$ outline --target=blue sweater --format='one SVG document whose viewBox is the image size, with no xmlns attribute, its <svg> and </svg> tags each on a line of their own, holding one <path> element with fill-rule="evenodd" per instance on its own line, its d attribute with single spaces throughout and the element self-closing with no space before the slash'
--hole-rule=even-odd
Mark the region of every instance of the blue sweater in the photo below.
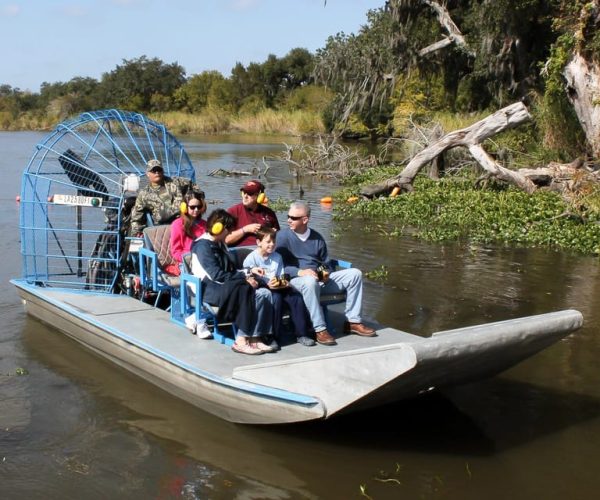
<svg viewBox="0 0 600 500">
<path fill-rule="evenodd" d="M 331 270 L 326 243 L 323 237 L 316 231 L 311 229 L 308 239 L 305 241 L 300 240 L 296 234 L 289 228 L 284 228 L 277 233 L 277 244 L 276 251 L 282 256 L 285 268 L 285 272 L 292 278 L 297 277 L 299 269 L 311 269 L 316 270 L 318 266 L 322 264 L 326 266 Z"/>
</svg>

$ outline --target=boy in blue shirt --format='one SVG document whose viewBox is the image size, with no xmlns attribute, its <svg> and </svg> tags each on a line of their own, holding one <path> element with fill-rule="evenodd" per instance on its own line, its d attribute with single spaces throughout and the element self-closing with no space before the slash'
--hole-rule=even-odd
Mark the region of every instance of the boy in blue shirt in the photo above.
<svg viewBox="0 0 600 500">
<path fill-rule="evenodd" d="M 257 248 L 246 257 L 243 264 L 244 268 L 263 268 L 264 274 L 256 278 L 270 289 L 273 297 L 273 322 L 274 344 L 281 340 L 282 316 L 282 310 L 284 301 L 288 305 L 298 343 L 307 346 L 314 346 L 315 342 L 308 334 L 310 327 L 307 310 L 301 294 L 290 286 L 288 280 L 283 276 L 284 270 L 282 257 L 275 252 L 276 240 L 276 231 L 272 228 L 263 226 L 256 233 Z"/>
</svg>

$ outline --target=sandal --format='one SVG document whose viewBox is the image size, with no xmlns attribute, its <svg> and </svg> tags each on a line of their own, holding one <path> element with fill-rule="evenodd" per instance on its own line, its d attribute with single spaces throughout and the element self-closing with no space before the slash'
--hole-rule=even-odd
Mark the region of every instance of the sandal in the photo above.
<svg viewBox="0 0 600 500">
<path fill-rule="evenodd" d="M 263 351 L 249 344 L 240 344 L 234 343 L 231 347 L 233 351 L 242 354 L 254 355 L 258 355 L 263 354 Z"/>
<path fill-rule="evenodd" d="M 274 352 L 277 350 L 274 346 L 268 345 L 262 342 L 262 341 L 258 341 L 251 344 L 252 347 L 266 353 L 269 352 Z"/>
</svg>

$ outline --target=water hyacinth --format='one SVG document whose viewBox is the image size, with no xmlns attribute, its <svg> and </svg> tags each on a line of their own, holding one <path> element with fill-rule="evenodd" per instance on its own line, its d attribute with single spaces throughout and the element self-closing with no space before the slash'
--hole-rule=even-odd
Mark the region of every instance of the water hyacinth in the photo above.
<svg viewBox="0 0 600 500">
<path fill-rule="evenodd" d="M 391 198 L 383 197 L 373 200 L 365 200 L 350 204 L 337 203 L 336 216 L 341 219 L 357 215 L 367 218 L 385 220 L 397 227 L 387 234 L 399 236 L 408 233 L 428 241 L 439 241 L 462 240 L 478 243 L 499 243 L 551 248 L 576 251 L 585 254 L 600 254 L 600 217 L 595 213 L 577 213 L 556 193 L 540 190 L 531 195 L 511 187 L 489 189 L 475 188 L 472 180 L 459 181 L 446 179 L 438 182 L 420 177 L 415 184 L 414 192 Z M 347 187 L 338 196 L 345 200 L 357 190 Z"/>
</svg>

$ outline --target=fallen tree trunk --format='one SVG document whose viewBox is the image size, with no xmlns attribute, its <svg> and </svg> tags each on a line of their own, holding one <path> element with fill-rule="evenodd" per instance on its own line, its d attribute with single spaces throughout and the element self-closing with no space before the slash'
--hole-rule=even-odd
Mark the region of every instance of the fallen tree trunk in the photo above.
<svg viewBox="0 0 600 500">
<path fill-rule="evenodd" d="M 499 165 L 479 144 L 475 145 L 469 146 L 469 151 L 482 167 L 493 176 L 500 180 L 513 184 L 531 194 L 536 188 L 534 183 L 520 172 L 507 169 Z"/>
<path fill-rule="evenodd" d="M 398 187 L 403 191 L 410 191 L 415 178 L 421 169 L 445 151 L 460 146 L 466 147 L 481 166 L 485 170 L 493 176 L 505 181 L 510 182 L 529 192 L 536 190 L 535 184 L 517 171 L 510 170 L 502 166 L 487 154 L 480 144 L 487 139 L 501 132 L 511 129 L 524 123 L 531 119 L 531 115 L 523 103 L 518 102 L 501 109 L 488 117 L 466 128 L 451 132 L 416 154 L 398 176 L 383 183 L 364 187 L 361 191 L 361 195 L 371 197 L 390 191 L 394 187 Z"/>
</svg>

